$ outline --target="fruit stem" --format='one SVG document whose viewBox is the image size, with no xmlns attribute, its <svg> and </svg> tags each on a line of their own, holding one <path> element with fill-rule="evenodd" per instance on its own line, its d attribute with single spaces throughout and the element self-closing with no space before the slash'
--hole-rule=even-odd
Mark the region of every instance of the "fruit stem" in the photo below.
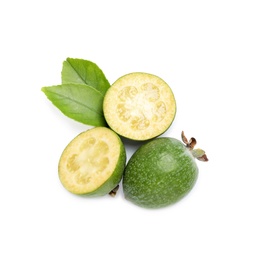
<svg viewBox="0 0 260 260">
<path fill-rule="evenodd" d="M 208 159 L 204 150 L 197 148 L 199 149 L 194 149 L 194 148 L 197 143 L 196 139 L 193 136 L 188 142 L 188 140 L 184 134 L 184 131 L 182 131 L 181 134 L 182 141 L 186 144 L 187 149 L 189 149 L 194 157 L 199 160 L 202 161 L 208 161 Z"/>
<path fill-rule="evenodd" d="M 109 192 L 109 194 L 111 197 L 115 197 L 119 188 L 119 185 L 117 185 L 113 190 Z"/>
</svg>

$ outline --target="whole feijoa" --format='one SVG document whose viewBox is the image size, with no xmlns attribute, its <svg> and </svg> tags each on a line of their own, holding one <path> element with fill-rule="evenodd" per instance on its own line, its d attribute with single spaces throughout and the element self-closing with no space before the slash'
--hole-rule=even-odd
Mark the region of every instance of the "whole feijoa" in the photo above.
<svg viewBox="0 0 260 260">
<path fill-rule="evenodd" d="M 198 175 L 198 168 L 195 161 L 196 158 L 202 161 L 208 161 L 207 157 L 204 151 L 200 149 L 193 149 L 197 141 L 193 138 L 188 141 L 182 131 L 182 137 L 184 144 L 178 140 L 173 138 L 162 137 L 155 139 L 141 146 L 133 155 L 130 159 L 126 167 L 123 177 L 123 189 L 125 197 L 128 200 L 139 206 L 147 208 L 161 208 L 177 202 L 190 192 L 196 182 Z"/>
</svg>

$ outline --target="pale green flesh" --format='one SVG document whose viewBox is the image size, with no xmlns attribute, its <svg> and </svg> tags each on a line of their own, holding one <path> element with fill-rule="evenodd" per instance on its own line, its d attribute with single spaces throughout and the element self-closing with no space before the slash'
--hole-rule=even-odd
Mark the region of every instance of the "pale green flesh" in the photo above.
<svg viewBox="0 0 260 260">
<path fill-rule="evenodd" d="M 107 91 L 104 99 L 103 106 L 104 116 L 108 125 L 116 132 L 120 135 L 133 140 L 148 140 L 157 136 L 158 136 L 167 130 L 174 120 L 176 112 L 176 103 L 174 95 L 170 87 L 161 79 L 155 75 L 144 73 L 130 73 L 118 79 Z"/>
<path fill-rule="evenodd" d="M 189 150 L 178 140 L 171 138 L 157 138 L 139 148 L 129 161 L 125 170 L 123 181 L 123 186 L 125 198 L 142 207 L 153 208 L 163 207 L 174 203 L 178 201 L 186 195 L 193 187 L 197 179 L 198 173 L 198 169 L 194 160 Z"/>
<path fill-rule="evenodd" d="M 125 149 L 118 135 L 108 128 L 102 127 L 96 127 L 82 133 L 73 139 L 68 145 L 63 152 L 60 159 L 58 168 L 60 181 L 66 189 L 72 193 L 80 195 L 99 196 L 109 193 L 121 180 L 125 165 L 126 157 Z"/>
</svg>

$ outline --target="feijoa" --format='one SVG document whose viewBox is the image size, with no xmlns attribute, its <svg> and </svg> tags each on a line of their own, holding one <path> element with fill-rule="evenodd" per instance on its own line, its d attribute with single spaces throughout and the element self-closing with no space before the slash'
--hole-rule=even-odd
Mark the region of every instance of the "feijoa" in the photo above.
<svg viewBox="0 0 260 260">
<path fill-rule="evenodd" d="M 177 202 L 190 192 L 196 182 L 198 175 L 198 168 L 195 161 L 195 157 L 203 161 L 207 161 L 208 160 L 203 150 L 199 149 L 193 149 L 197 141 L 193 138 L 188 142 L 183 133 L 182 134 L 182 138 L 185 144 L 174 138 L 161 137 L 154 139 L 143 145 L 136 151 L 130 159 L 126 167 L 123 178 L 123 189 L 125 198 L 139 206 L 147 208 L 157 208 L 164 207 Z"/>
<path fill-rule="evenodd" d="M 63 152 L 60 159 L 58 169 L 60 181 L 67 190 L 74 194 L 93 196 L 101 196 L 110 193 L 118 184 L 122 178 L 122 176 L 125 166 L 126 158 L 126 154 L 124 146 L 118 135 L 113 131 L 105 127 L 95 127 L 80 134 L 69 143 Z"/>
<path fill-rule="evenodd" d="M 157 76 L 146 73 L 137 72 L 128 74 L 115 81 L 105 94 L 103 105 L 103 110 L 106 121 L 111 128 L 120 135 L 133 140 L 147 140 L 158 136 L 167 130 L 174 120 L 176 112 L 176 104 L 174 95 L 168 84 L 163 80 Z"/>
</svg>

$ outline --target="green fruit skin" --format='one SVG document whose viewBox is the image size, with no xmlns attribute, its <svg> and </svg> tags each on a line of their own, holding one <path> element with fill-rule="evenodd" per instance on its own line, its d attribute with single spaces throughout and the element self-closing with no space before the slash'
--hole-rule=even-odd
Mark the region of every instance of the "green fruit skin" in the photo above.
<svg viewBox="0 0 260 260">
<path fill-rule="evenodd" d="M 95 190 L 86 194 L 83 194 L 83 196 L 91 197 L 95 197 L 107 195 L 111 191 L 119 184 L 122 179 L 123 173 L 125 168 L 126 160 L 126 151 L 124 146 L 121 140 L 118 135 L 118 137 L 120 144 L 120 154 L 119 159 L 117 163 L 116 167 L 112 175 L 100 186 Z"/>
<path fill-rule="evenodd" d="M 160 137 L 149 142 L 141 146 L 133 155 L 130 159 L 126 167 L 123 178 L 123 189 L 125 197 L 128 200 L 139 206 L 146 208 L 161 208 L 177 202 L 178 201 L 188 194 L 195 184 L 198 177 L 198 168 L 194 158 L 191 153 L 182 142 L 173 138 Z"/>
</svg>

